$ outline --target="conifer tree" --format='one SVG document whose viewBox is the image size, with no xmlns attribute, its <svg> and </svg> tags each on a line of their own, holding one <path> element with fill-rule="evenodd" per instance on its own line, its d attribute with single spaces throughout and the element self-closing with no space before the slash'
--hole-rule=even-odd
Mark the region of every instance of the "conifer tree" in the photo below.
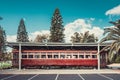
<svg viewBox="0 0 120 80">
<path fill-rule="evenodd" d="M 64 30 L 63 26 L 62 22 L 63 24 L 62 17 L 60 14 L 60 12 L 58 8 L 57 8 L 54 13 L 51 21 L 50 34 L 50 36 L 49 41 L 52 42 L 64 42 L 64 37 L 65 35 L 64 34 Z"/>
<path fill-rule="evenodd" d="M 3 29 L 0 25 L 0 54 L 4 53 L 6 50 L 5 41 L 6 43 L 6 34 L 4 29 L 3 31 Z"/>
<path fill-rule="evenodd" d="M 24 22 L 24 21 L 25 20 L 21 19 L 18 27 L 17 36 L 17 42 L 29 42 L 28 33 L 27 35 L 26 28 Z"/>
</svg>

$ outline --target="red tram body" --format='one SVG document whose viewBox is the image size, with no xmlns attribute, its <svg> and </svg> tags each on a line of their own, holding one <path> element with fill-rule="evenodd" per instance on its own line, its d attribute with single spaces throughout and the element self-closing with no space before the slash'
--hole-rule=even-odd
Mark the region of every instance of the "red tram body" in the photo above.
<svg viewBox="0 0 120 80">
<path fill-rule="evenodd" d="M 97 48 L 98 48 L 97 44 L 91 44 L 93 43 L 87 44 L 70 44 L 56 43 L 42 44 L 38 43 L 40 44 L 34 43 L 22 43 L 21 46 L 21 66 L 24 67 L 36 67 L 40 68 L 45 67 L 43 68 L 47 67 L 51 68 L 52 67 L 61 67 L 59 68 L 64 67 L 97 67 L 98 65 L 98 52 Z M 12 46 L 13 48 L 13 66 L 16 67 L 18 66 L 19 50 L 19 44 L 18 46 L 15 42 Z M 101 67 L 105 67 L 106 66 L 107 58 L 106 52 L 102 52 L 100 53 Z M 101 48 L 106 45 L 102 45 L 104 46 L 100 46 Z"/>
</svg>

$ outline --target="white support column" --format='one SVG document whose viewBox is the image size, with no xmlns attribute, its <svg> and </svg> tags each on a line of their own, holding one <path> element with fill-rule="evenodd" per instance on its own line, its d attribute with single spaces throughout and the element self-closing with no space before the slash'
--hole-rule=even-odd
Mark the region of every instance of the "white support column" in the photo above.
<svg viewBox="0 0 120 80">
<path fill-rule="evenodd" d="M 98 49 L 97 47 L 98 51 L 98 54 L 97 52 L 98 55 L 97 54 L 98 63 L 98 70 L 100 70 L 100 44 L 98 42 Z"/>
<path fill-rule="evenodd" d="M 19 43 L 19 70 L 21 70 L 21 43 Z"/>
</svg>

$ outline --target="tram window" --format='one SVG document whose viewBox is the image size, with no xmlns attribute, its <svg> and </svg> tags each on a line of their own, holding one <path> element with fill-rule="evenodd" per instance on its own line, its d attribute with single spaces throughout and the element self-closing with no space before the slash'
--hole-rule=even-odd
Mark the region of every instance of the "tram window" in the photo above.
<svg viewBox="0 0 120 80">
<path fill-rule="evenodd" d="M 28 58 L 33 58 L 33 55 L 28 55 Z"/>
<path fill-rule="evenodd" d="M 86 58 L 91 58 L 90 55 L 86 55 Z"/>
<path fill-rule="evenodd" d="M 97 55 L 92 55 L 92 58 L 97 58 Z"/>
<path fill-rule="evenodd" d="M 35 58 L 40 58 L 40 55 L 35 55 Z"/>
<path fill-rule="evenodd" d="M 60 55 L 60 58 L 65 58 L 65 55 Z"/>
<path fill-rule="evenodd" d="M 67 55 L 66 58 L 70 59 L 71 57 L 72 59 L 72 55 Z"/>
<path fill-rule="evenodd" d="M 79 55 L 79 58 L 84 58 L 84 55 Z"/>
<path fill-rule="evenodd" d="M 52 55 L 48 55 L 48 58 L 52 58 Z"/>
<path fill-rule="evenodd" d="M 46 55 L 41 55 L 41 58 L 46 58 Z"/>
<path fill-rule="evenodd" d="M 22 55 L 22 58 L 27 58 L 27 55 Z"/>
<path fill-rule="evenodd" d="M 54 58 L 58 58 L 58 55 L 54 55 Z"/>
<path fill-rule="evenodd" d="M 78 58 L 78 55 L 73 55 L 73 58 Z"/>
</svg>

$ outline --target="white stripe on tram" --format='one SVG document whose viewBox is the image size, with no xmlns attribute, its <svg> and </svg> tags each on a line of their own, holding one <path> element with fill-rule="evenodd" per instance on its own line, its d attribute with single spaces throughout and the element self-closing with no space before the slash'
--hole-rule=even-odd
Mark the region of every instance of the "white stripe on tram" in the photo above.
<svg viewBox="0 0 120 80">
<path fill-rule="evenodd" d="M 110 80 L 115 80 L 107 76 L 101 74 L 97 74 L 100 76 L 106 78 Z"/>
<path fill-rule="evenodd" d="M 78 75 L 82 80 L 86 80 L 79 74 Z"/>
<path fill-rule="evenodd" d="M 40 74 L 37 74 L 35 75 L 28 79 L 29 80 L 31 80 Z"/>
</svg>

